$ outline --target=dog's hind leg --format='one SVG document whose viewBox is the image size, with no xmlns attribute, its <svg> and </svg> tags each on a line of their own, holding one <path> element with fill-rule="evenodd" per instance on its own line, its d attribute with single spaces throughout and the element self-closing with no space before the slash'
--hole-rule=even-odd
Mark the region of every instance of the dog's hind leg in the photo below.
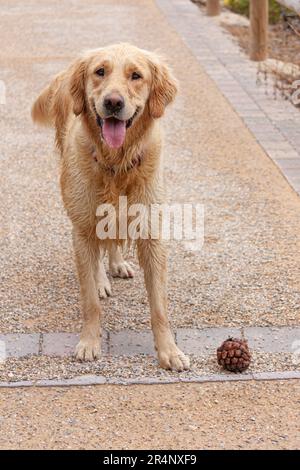
<svg viewBox="0 0 300 470">
<path fill-rule="evenodd" d="M 100 252 L 99 267 L 97 281 L 98 291 L 100 298 L 106 298 L 110 296 L 111 296 L 111 284 L 107 276 L 105 268 L 104 263 L 105 250 L 102 248 L 100 248 Z"/>
<path fill-rule="evenodd" d="M 134 272 L 130 264 L 124 260 L 120 247 L 115 243 L 111 243 L 111 244 L 108 250 L 109 252 L 109 266 L 110 272 L 113 277 L 130 278 L 134 277 Z"/>
</svg>

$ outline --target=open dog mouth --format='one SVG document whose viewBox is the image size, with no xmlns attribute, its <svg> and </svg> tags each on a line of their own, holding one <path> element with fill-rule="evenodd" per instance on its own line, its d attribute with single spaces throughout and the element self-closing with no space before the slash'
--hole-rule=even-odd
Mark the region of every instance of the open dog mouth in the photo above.
<svg viewBox="0 0 300 470">
<path fill-rule="evenodd" d="M 127 120 L 121 120 L 113 116 L 106 118 L 101 118 L 97 112 L 95 107 L 95 111 L 97 118 L 97 124 L 101 129 L 103 138 L 109 147 L 116 149 L 122 146 L 124 142 L 126 134 L 126 130 L 132 125 L 134 119 L 137 115 L 139 110 L 137 109 L 131 118 Z"/>
</svg>

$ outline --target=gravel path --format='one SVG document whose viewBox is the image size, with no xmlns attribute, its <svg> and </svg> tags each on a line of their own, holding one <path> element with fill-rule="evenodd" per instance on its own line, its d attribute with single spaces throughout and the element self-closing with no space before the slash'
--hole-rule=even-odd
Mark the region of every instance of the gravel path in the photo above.
<svg viewBox="0 0 300 470">
<path fill-rule="evenodd" d="M 29 111 L 31 103 L 41 89 L 53 75 L 67 65 L 76 54 L 83 49 L 118 41 L 129 41 L 150 49 L 159 48 L 169 59 L 181 84 L 181 94 L 166 119 L 166 170 L 170 199 L 179 202 L 202 202 L 205 207 L 205 246 L 200 253 L 187 252 L 180 243 L 172 243 L 170 253 L 170 309 L 174 326 L 291 325 L 299 324 L 299 217 L 300 201 L 271 161 L 267 157 L 215 86 L 208 78 L 176 32 L 170 27 L 153 0 L 115 2 L 73 1 L 30 1 L 25 4 L 18 0 L 12 5 L 0 0 L 2 19 L 0 30 L 0 39 L 6 46 L 0 56 L 0 73 L 7 86 L 7 105 L 1 105 L 1 134 L 6 136 L 0 143 L 1 225 L 1 241 L 0 260 L 1 265 L 0 332 L 78 331 L 80 327 L 78 290 L 72 258 L 70 225 L 62 209 L 58 186 L 57 160 L 53 154 L 53 135 L 51 131 L 34 128 L 30 120 Z M 136 280 L 127 282 L 119 280 L 113 282 L 114 298 L 104 302 L 106 329 L 116 330 L 125 328 L 142 329 L 149 327 L 149 317 L 144 288 L 141 288 L 141 273 L 137 272 Z"/>
<path fill-rule="evenodd" d="M 299 449 L 300 444 L 299 413 L 299 381 L 287 382 L 247 382 L 247 388 L 241 383 L 205 384 L 180 384 L 164 386 L 160 385 L 142 386 L 101 386 L 78 388 L 26 389 L 0 390 L 0 417 L 6 432 L 0 434 L 0 449 L 182 449 Z M 16 416 L 16 405 L 19 411 Z"/>
</svg>

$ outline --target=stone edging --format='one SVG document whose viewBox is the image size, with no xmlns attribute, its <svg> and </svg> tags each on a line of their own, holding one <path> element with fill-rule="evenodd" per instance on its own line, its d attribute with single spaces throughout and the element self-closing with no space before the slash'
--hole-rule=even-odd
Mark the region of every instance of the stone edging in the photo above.
<svg viewBox="0 0 300 470">
<path fill-rule="evenodd" d="M 107 385 L 148 385 L 186 383 L 206 383 L 227 382 L 250 381 L 292 380 L 300 379 L 300 371 L 286 371 L 282 372 L 264 372 L 248 374 L 231 374 L 227 373 L 210 375 L 197 376 L 190 378 L 180 378 L 180 374 L 176 377 L 167 377 L 159 378 L 155 377 L 133 378 L 126 379 L 114 378 L 107 378 L 103 376 L 89 375 L 80 376 L 69 379 L 31 381 L 11 382 L 0 382 L 0 388 L 35 387 L 64 387 L 68 386 Z"/>
</svg>

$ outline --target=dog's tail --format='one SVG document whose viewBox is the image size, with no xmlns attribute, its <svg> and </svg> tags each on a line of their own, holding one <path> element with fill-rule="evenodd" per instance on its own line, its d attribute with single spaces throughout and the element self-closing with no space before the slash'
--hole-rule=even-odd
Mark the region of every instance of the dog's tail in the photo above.
<svg viewBox="0 0 300 470">
<path fill-rule="evenodd" d="M 56 82 L 55 80 L 44 89 L 34 103 L 32 107 L 31 112 L 32 119 L 35 123 L 46 126 L 50 126 L 54 125 L 53 106 L 54 99 L 55 93 L 55 86 Z"/>
<path fill-rule="evenodd" d="M 41 93 L 34 103 L 31 112 L 32 119 L 35 123 L 46 126 L 55 126 L 64 122 L 69 110 L 70 104 L 70 100 L 66 85 L 66 73 L 61 73 L 55 77 L 52 81 Z"/>
</svg>

